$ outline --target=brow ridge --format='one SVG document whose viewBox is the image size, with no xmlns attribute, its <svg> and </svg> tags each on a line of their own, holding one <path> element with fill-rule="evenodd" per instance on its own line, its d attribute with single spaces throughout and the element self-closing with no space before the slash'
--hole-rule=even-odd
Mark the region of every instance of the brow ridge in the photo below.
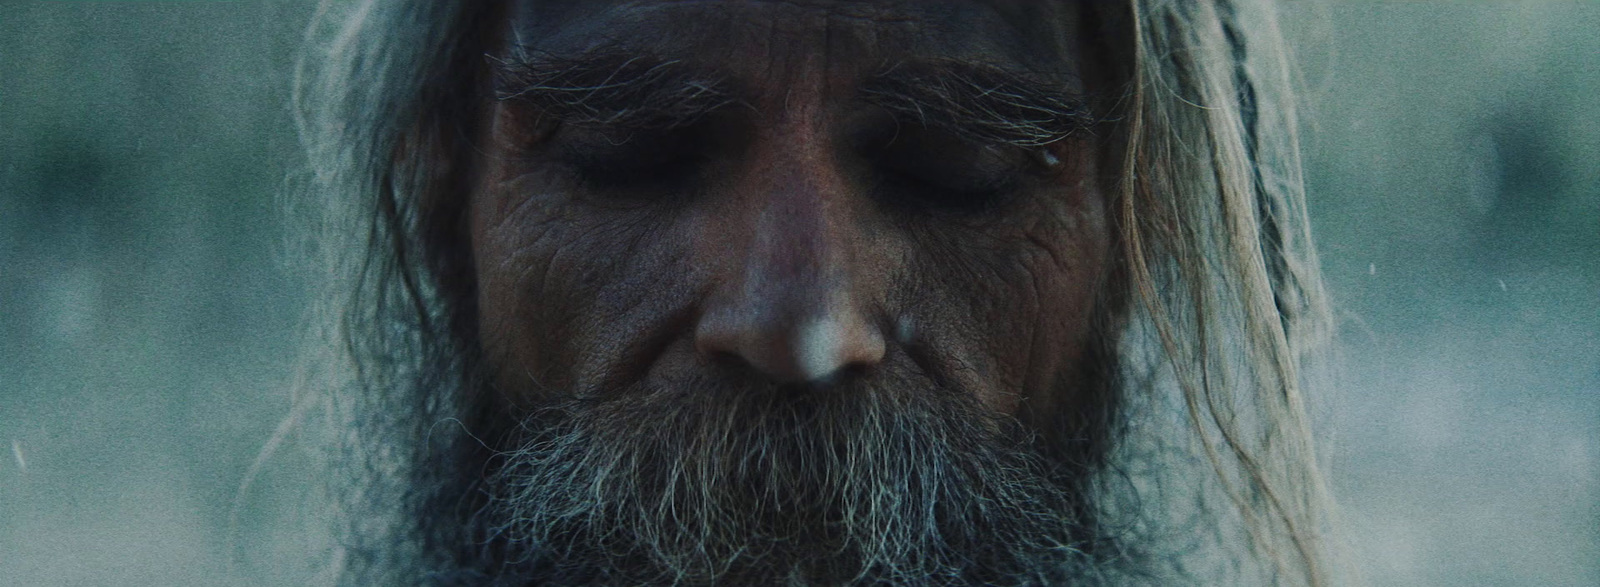
<svg viewBox="0 0 1600 587">
<path fill-rule="evenodd" d="M 680 61 L 612 51 L 596 51 L 573 56 L 564 56 L 552 53 L 521 51 L 508 58 L 491 58 L 496 99 L 505 102 L 531 104 L 561 123 L 636 128 L 672 128 L 690 125 L 701 118 L 736 103 L 725 77 L 713 75 Z"/>
<path fill-rule="evenodd" d="M 1026 147 L 1044 146 L 1091 129 L 1096 121 L 1086 98 L 1072 89 L 1070 83 L 1038 75 L 1018 72 L 990 64 L 952 60 L 894 64 L 868 79 L 858 90 L 867 101 L 922 125 L 941 128 L 980 142 L 1008 144 Z"/>
<path fill-rule="evenodd" d="M 528 103 L 559 123 L 628 128 L 679 128 L 733 105 L 750 106 L 737 98 L 729 76 L 681 61 L 612 49 L 598 49 L 576 55 L 521 50 L 506 58 L 492 58 L 496 98 L 501 101 Z M 977 142 L 1032 147 L 1045 146 L 1093 128 L 1096 121 L 1085 98 L 1067 81 L 984 63 L 948 59 L 895 63 L 868 77 L 856 91 L 862 100 L 916 124 L 940 128 Z"/>
</svg>

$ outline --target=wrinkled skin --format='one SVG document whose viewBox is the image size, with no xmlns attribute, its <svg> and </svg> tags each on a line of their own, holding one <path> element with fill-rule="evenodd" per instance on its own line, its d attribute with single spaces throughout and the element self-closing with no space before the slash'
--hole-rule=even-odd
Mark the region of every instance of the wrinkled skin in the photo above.
<svg viewBox="0 0 1600 587">
<path fill-rule="evenodd" d="M 491 424 L 484 511 L 470 523 L 492 547 L 478 566 L 537 583 L 929 583 L 1052 583 L 1082 577 L 1119 548 L 1101 531 L 1090 486 L 1114 436 L 1113 339 L 1121 307 L 1103 161 L 1112 149 L 1095 127 L 1096 97 L 1114 95 L 1088 3 L 744 1 L 525 2 L 509 7 L 483 108 L 466 208 L 481 367 L 500 415 Z"/>
<path fill-rule="evenodd" d="M 847 384 L 868 393 L 889 366 L 969 391 L 993 411 L 1033 422 L 1082 402 L 1076 380 L 1096 333 L 1092 323 L 1110 277 L 1112 241 L 1100 142 L 1086 132 L 1036 150 L 982 147 L 940 130 L 897 121 L 859 97 L 862 81 L 892 65 L 940 61 L 977 62 L 1034 73 L 1072 95 L 1107 91 L 1086 11 L 1074 5 L 1017 0 L 928 2 L 733 1 L 525 2 L 510 11 L 504 53 L 579 54 L 598 46 L 713 72 L 731 82 L 737 105 L 695 122 L 692 132 L 553 125 L 533 107 L 508 100 L 490 103 L 467 216 L 477 279 L 480 337 L 497 390 L 511 409 L 536 405 L 553 390 L 602 397 L 611 390 L 694 379 L 736 386 L 781 386 L 799 394 Z M 959 189 L 974 184 L 1008 186 L 975 195 Z"/>
</svg>

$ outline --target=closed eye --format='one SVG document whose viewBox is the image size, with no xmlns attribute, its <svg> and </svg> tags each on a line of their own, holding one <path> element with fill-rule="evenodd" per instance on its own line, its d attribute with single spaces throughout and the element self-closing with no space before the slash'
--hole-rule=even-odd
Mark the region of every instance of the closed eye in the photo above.
<svg viewBox="0 0 1600 587">
<path fill-rule="evenodd" d="M 586 186 L 599 191 L 638 193 L 649 191 L 659 194 L 662 190 L 680 191 L 700 172 L 708 158 L 709 147 L 701 132 L 691 129 L 643 130 L 620 130 L 573 126 L 567 126 L 554 137 L 559 157 Z"/>
<path fill-rule="evenodd" d="M 978 212 L 1001 204 L 1029 177 L 1030 161 L 1025 150 L 1014 146 L 981 144 L 950 133 L 924 127 L 903 127 L 890 139 L 880 143 L 867 154 L 888 198 L 908 204 L 938 210 L 960 212 Z"/>
</svg>

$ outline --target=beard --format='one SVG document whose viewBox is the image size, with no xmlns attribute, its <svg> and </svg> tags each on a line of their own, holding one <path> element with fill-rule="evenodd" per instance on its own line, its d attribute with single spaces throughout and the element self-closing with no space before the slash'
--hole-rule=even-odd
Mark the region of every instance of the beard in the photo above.
<svg viewBox="0 0 1600 587">
<path fill-rule="evenodd" d="M 459 578 L 499 584 L 821 584 L 926 585 L 1099 583 L 1110 578 L 1119 549 L 1094 510 L 1094 471 L 1104 448 L 1103 427 L 1072 427 L 1047 435 L 982 406 L 973 393 L 889 372 L 872 384 L 817 387 L 731 385 L 721 380 L 695 379 L 546 401 L 499 436 L 505 441 L 489 456 L 477 490 L 481 504 L 466 523 L 478 540 L 477 571 Z"/>
</svg>

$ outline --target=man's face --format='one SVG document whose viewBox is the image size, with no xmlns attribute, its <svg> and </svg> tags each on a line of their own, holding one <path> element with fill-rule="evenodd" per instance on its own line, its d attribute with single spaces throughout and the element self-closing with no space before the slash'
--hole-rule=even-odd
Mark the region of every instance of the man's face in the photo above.
<svg viewBox="0 0 1600 587">
<path fill-rule="evenodd" d="M 826 584 L 870 576 L 891 582 L 921 572 L 955 573 L 970 579 L 1044 566 L 1079 551 L 1083 499 L 1041 453 L 1031 451 L 1016 422 L 1042 426 L 1106 414 L 1092 364 L 1106 343 L 1095 323 L 1111 273 L 1107 205 L 1087 97 L 1104 86 L 1089 23 L 1075 3 L 947 1 L 943 2 L 523 1 L 508 14 L 469 209 L 481 344 L 496 400 L 520 425 L 494 493 L 511 538 L 566 553 L 561 564 L 628 570 L 622 577 L 725 577 L 753 584 L 794 572 Z"/>
<path fill-rule="evenodd" d="M 1070 3 L 953 1 L 945 2 L 710 1 L 522 2 L 508 16 L 496 99 L 470 207 L 470 232 L 478 279 L 481 338 L 499 389 L 513 405 L 533 405 L 552 391 L 599 396 L 631 385 L 689 380 L 804 390 L 846 385 L 870 391 L 880 374 L 895 368 L 971 392 L 987 408 L 1031 421 L 1042 411 L 1070 408 L 1079 360 L 1090 342 L 1090 319 L 1106 275 L 1110 241 L 1097 144 L 1087 133 L 1086 98 L 1101 75 L 1085 14 Z"/>
</svg>

